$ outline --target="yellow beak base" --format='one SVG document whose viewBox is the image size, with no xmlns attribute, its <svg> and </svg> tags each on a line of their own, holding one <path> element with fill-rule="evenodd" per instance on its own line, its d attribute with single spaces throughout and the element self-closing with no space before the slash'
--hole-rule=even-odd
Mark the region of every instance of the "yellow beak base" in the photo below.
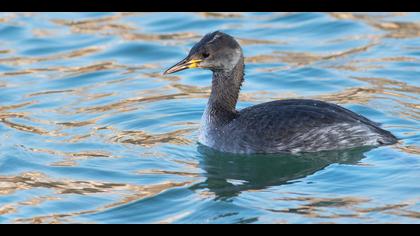
<svg viewBox="0 0 420 236">
<path fill-rule="evenodd" d="M 203 61 L 199 59 L 196 59 L 188 60 L 188 58 L 186 58 L 168 69 L 163 73 L 164 75 L 174 73 L 183 70 L 193 68 L 199 68 L 199 64 Z"/>
</svg>

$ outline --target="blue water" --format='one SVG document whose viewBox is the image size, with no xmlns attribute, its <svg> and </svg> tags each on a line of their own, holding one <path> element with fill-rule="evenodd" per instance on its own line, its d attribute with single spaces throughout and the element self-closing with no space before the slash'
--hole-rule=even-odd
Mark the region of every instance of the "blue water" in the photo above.
<svg viewBox="0 0 420 236">
<path fill-rule="evenodd" d="M 420 13 L 0 13 L 0 190 L 0 223 L 420 223 Z M 192 45 L 205 34 L 215 30 L 221 30 L 236 37 L 242 45 L 246 59 L 246 78 L 240 97 L 239 108 L 278 99 L 291 98 L 313 98 L 337 103 L 380 123 L 400 139 L 399 144 L 373 149 L 361 149 L 300 155 L 270 155 L 238 156 L 218 153 L 197 144 L 198 127 L 210 90 L 210 72 L 200 70 L 185 71 L 169 76 L 161 76 L 164 70 L 184 57 Z"/>
</svg>

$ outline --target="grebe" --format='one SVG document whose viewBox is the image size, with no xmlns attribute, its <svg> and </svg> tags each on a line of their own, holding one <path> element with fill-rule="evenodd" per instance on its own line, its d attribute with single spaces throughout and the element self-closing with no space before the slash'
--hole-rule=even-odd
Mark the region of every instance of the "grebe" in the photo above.
<svg viewBox="0 0 420 236">
<path fill-rule="evenodd" d="M 345 149 L 362 146 L 376 146 L 393 144 L 397 142 L 397 138 L 388 131 L 381 129 L 378 124 L 366 118 L 340 106 L 322 101 L 306 99 L 293 99 L 272 101 L 245 108 L 239 111 L 235 109 L 238 99 L 239 92 L 244 79 L 244 57 L 241 47 L 233 37 L 220 31 L 206 34 L 190 51 L 187 57 L 163 73 L 168 74 L 190 68 L 202 68 L 213 71 L 211 94 L 201 121 L 199 141 L 202 144 L 223 152 L 238 153 L 250 153 L 315 152 L 329 150 Z"/>
</svg>

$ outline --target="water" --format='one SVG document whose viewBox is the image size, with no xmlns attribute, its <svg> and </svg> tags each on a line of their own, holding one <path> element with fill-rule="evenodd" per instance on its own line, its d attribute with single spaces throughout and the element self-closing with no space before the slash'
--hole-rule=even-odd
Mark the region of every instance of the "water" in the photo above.
<svg viewBox="0 0 420 236">
<path fill-rule="evenodd" d="M 0 202 L 0 223 L 420 223 L 420 69 L 420 13 L 115 13 L 0 13 Z M 197 144 L 199 122 L 210 91 L 210 72 L 198 70 L 185 71 L 169 76 L 160 75 L 164 70 L 185 56 L 191 46 L 205 34 L 218 29 L 236 36 L 243 47 L 246 58 L 246 79 L 240 98 L 239 108 L 277 99 L 292 98 L 314 98 L 337 103 L 380 123 L 402 140 L 396 145 L 378 148 L 309 154 L 298 156 L 276 155 L 238 156 L 220 154 Z"/>
</svg>

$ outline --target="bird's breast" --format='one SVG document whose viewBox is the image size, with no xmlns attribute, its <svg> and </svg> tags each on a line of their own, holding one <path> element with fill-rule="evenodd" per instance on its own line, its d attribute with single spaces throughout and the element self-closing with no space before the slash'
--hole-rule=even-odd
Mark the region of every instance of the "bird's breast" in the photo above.
<svg viewBox="0 0 420 236">
<path fill-rule="evenodd" d="M 209 108 L 207 107 L 202 116 L 200 124 L 199 134 L 199 138 L 198 138 L 200 143 L 207 146 L 212 147 L 214 146 L 215 140 L 212 134 L 214 129 L 211 119 L 210 115 Z"/>
</svg>

